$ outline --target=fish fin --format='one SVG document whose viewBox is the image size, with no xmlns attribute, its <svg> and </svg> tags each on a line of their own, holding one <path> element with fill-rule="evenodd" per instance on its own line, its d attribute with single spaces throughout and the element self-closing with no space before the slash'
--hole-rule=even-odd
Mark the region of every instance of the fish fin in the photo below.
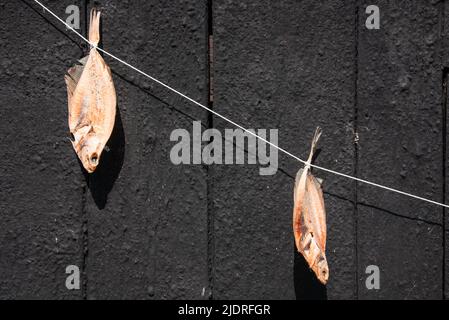
<svg viewBox="0 0 449 320">
<path fill-rule="evenodd" d="M 295 191 L 298 186 L 299 181 L 301 176 L 304 169 L 305 168 L 300 168 L 297 172 L 295 179 L 295 185 L 294 190 L 295 188 Z"/>
<path fill-rule="evenodd" d="M 307 199 L 307 180 L 308 172 L 307 168 L 305 169 L 300 169 L 297 174 L 295 181 L 294 194 L 293 222 L 293 229 L 296 247 L 300 253 L 302 249 L 301 240 L 303 232 L 302 227 L 303 226 L 304 212 L 307 208 L 305 206 Z"/>
<path fill-rule="evenodd" d="M 67 72 L 64 78 L 67 86 L 67 90 L 69 97 L 73 96 L 74 92 L 83 72 L 86 63 L 88 58 L 88 56 L 86 56 L 78 61 L 79 63 L 71 67 Z"/>
<path fill-rule="evenodd" d="M 83 57 L 83 58 L 78 60 L 79 64 L 83 65 L 84 66 L 85 66 L 88 60 L 89 56 L 88 54 L 87 56 Z"/>
<path fill-rule="evenodd" d="M 305 174 L 305 178 L 304 176 L 301 186 L 300 184 L 302 175 L 303 176 L 305 168 L 300 168 L 297 173 L 295 178 L 294 195 L 294 201 L 298 200 L 296 199 L 300 187 L 303 189 L 301 193 L 303 195 L 304 195 L 306 184 L 307 176 L 308 172 L 306 173 Z"/>
<path fill-rule="evenodd" d="M 89 38 L 89 42 L 93 45 L 97 46 L 100 40 L 100 11 L 99 11 L 95 8 L 91 9 L 90 17 Z"/>
<path fill-rule="evenodd" d="M 326 212 L 325 208 L 323 192 L 321 184 L 319 184 L 318 179 L 311 174 L 310 184 L 309 195 L 311 200 L 311 204 L 313 208 L 314 218 L 316 223 L 314 225 L 315 229 L 316 241 L 319 246 L 324 252 L 326 248 Z"/>
</svg>

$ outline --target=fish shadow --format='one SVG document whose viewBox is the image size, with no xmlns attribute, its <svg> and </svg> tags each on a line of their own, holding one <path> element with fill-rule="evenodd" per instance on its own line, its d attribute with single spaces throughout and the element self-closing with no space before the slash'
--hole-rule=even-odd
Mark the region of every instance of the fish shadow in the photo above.
<svg viewBox="0 0 449 320">
<path fill-rule="evenodd" d="M 316 277 L 313 271 L 309 267 L 306 261 L 302 255 L 297 251 L 294 245 L 294 286 L 296 298 L 298 300 L 327 300 L 327 290 L 326 286 L 321 283 Z"/>
<path fill-rule="evenodd" d="M 125 150 L 125 135 L 124 131 L 119 107 L 117 106 L 114 128 L 110 138 L 107 143 L 107 148 L 110 150 L 104 150 L 101 156 L 99 165 L 93 173 L 89 174 L 82 166 L 81 162 L 79 162 L 92 197 L 98 209 L 103 209 L 106 205 L 108 196 L 113 187 L 115 182 L 119 175 L 123 166 Z"/>
</svg>

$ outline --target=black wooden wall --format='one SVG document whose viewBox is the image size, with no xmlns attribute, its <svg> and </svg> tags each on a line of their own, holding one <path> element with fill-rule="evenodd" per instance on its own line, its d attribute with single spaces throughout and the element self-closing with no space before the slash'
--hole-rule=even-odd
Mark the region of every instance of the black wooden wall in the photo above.
<svg viewBox="0 0 449 320">
<path fill-rule="evenodd" d="M 170 133 L 179 127 L 191 131 L 193 120 L 201 120 L 204 128 L 224 129 L 233 127 L 108 57 L 118 96 L 118 111 L 114 133 L 98 170 L 90 176 L 83 171 L 68 140 L 66 88 L 62 77 L 67 69 L 87 52 L 86 44 L 30 0 L 12 1 L 0 0 L 0 153 L 0 298 L 87 299 L 305 299 L 441 299 L 448 293 L 448 246 L 446 242 L 448 223 L 443 208 L 318 171 L 316 175 L 323 178 L 328 222 L 328 256 L 331 274 L 327 287 L 319 285 L 295 251 L 291 227 L 293 181 L 300 163 L 279 153 L 279 171 L 273 176 L 260 176 L 258 165 L 173 165 L 170 160 Z M 67 5 L 74 4 L 81 8 L 81 33 L 86 34 L 88 12 L 94 4 L 102 9 L 102 47 L 211 108 L 250 128 L 279 129 L 279 145 L 304 159 L 308 155 L 310 139 L 316 126 L 324 128 L 316 164 L 439 201 L 447 203 L 446 112 L 449 57 L 449 4 L 444 1 L 259 0 L 255 1 L 221 0 L 122 0 L 47 0 L 42 2 L 65 20 Z M 81 290 L 68 290 L 65 285 L 67 265 L 78 265 L 81 271 Z M 365 8 L 372 3 L 380 8 L 381 23 L 380 30 L 367 30 Z M 380 270 L 380 290 L 368 290 L 365 284 L 367 265 L 377 265 Z"/>
</svg>

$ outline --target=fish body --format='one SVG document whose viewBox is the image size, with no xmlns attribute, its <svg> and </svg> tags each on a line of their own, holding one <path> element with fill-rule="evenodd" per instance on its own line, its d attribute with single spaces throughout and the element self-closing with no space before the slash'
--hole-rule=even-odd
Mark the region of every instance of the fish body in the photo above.
<svg viewBox="0 0 449 320">
<path fill-rule="evenodd" d="M 73 147 L 84 167 L 90 173 L 94 172 L 99 163 L 102 151 L 103 151 L 114 127 L 116 111 L 116 94 L 110 69 L 96 49 L 96 47 L 100 39 L 99 31 L 100 17 L 100 12 L 92 9 L 90 18 L 89 41 L 92 45 L 88 55 L 79 61 L 79 63 L 69 69 L 65 77 L 65 81 L 67 86 L 68 100 L 68 118 L 69 128 L 74 140 L 72 142 Z"/>
<path fill-rule="evenodd" d="M 293 227 L 296 249 L 303 255 L 309 266 L 313 271 L 320 282 L 326 285 L 329 275 L 328 265 L 325 253 L 326 245 L 326 213 L 324 203 L 324 199 L 320 180 L 313 176 L 310 170 L 310 166 L 316 147 L 316 145 L 321 134 L 320 128 L 317 128 L 313 140 L 310 154 L 304 168 L 300 169 L 296 175 L 294 193 Z"/>
</svg>

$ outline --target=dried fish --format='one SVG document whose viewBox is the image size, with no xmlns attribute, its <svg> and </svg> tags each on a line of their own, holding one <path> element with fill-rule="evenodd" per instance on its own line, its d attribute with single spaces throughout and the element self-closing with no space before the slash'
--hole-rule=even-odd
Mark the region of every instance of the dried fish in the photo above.
<svg viewBox="0 0 449 320">
<path fill-rule="evenodd" d="M 80 63 L 70 68 L 65 76 L 65 81 L 67 86 L 68 98 L 68 117 L 69 127 L 74 139 L 72 143 L 74 149 L 87 172 L 91 173 L 95 170 L 99 163 L 102 152 L 112 132 L 114 126 L 116 111 L 116 94 L 110 69 L 96 49 L 96 47 L 100 39 L 99 29 L 100 21 L 100 12 L 92 8 L 90 18 L 89 40 L 92 46 L 88 55 L 79 61 Z"/>
<path fill-rule="evenodd" d="M 303 169 L 299 170 L 296 176 L 294 192 L 293 226 L 296 248 L 303 255 L 309 266 L 314 272 L 321 283 L 326 284 L 328 280 L 329 274 L 328 264 L 325 253 L 326 243 L 326 215 L 323 194 L 321 184 L 323 182 L 312 175 L 310 165 L 315 152 L 317 143 L 321 135 L 321 129 L 318 127 L 313 138 L 309 157 Z"/>
</svg>

